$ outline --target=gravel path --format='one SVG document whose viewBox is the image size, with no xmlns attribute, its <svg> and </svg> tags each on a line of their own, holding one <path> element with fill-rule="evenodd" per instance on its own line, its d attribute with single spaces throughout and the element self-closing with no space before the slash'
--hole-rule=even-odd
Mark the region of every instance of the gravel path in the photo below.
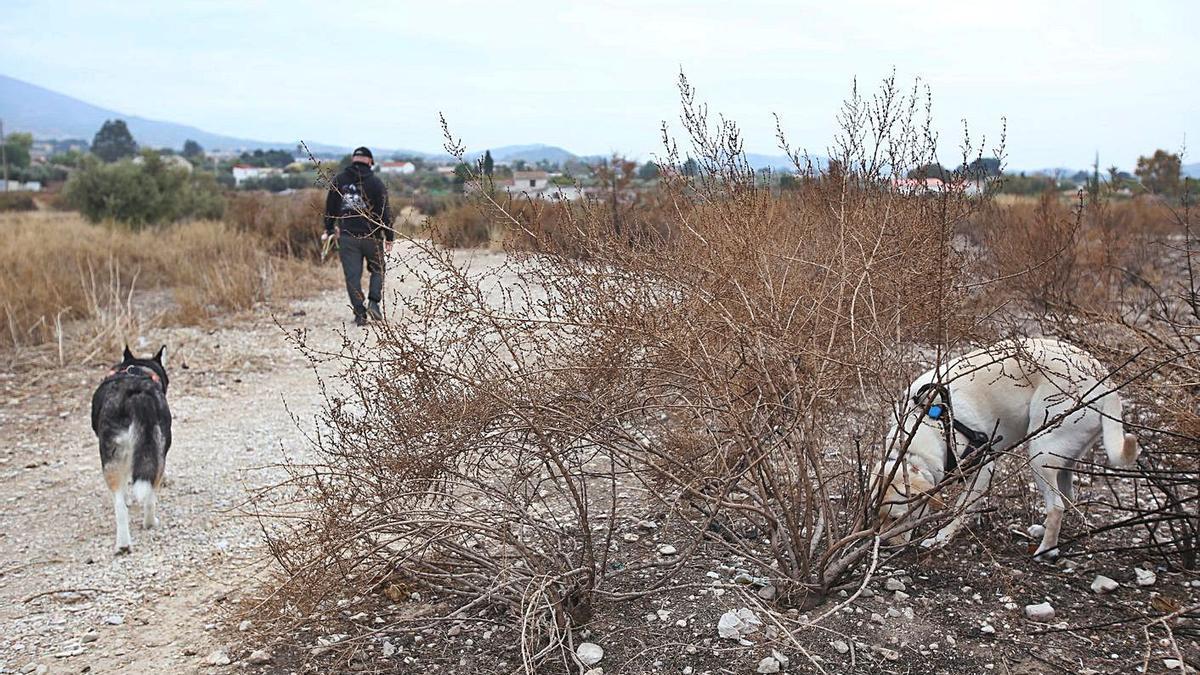
<svg viewBox="0 0 1200 675">
<path fill-rule="evenodd" d="M 114 514 L 100 472 L 95 439 L 89 421 L 91 393 L 104 371 L 98 366 L 19 374 L 0 372 L 0 483 L 4 486 L 0 516 L 0 672 L 174 673 L 221 672 L 207 665 L 208 655 L 223 647 L 236 601 L 249 591 L 267 563 L 256 523 L 236 513 L 248 487 L 268 483 L 280 458 L 305 452 L 305 442 L 291 415 L 309 426 L 321 402 L 308 364 L 287 345 L 276 319 L 286 329 L 308 328 L 310 343 L 335 348 L 348 309 L 331 267 L 328 292 L 268 313 L 231 320 L 218 329 L 176 328 L 158 330 L 134 352 L 151 353 L 161 341 L 169 344 L 170 401 L 175 420 L 165 486 L 160 495 L 161 529 L 141 530 L 139 506 L 131 508 L 132 555 L 114 558 Z M 403 292 L 412 290 L 397 275 L 387 287 Z M 479 263 L 501 260 L 497 254 L 479 253 Z M 230 651 L 235 661 L 246 654 Z"/>
</svg>

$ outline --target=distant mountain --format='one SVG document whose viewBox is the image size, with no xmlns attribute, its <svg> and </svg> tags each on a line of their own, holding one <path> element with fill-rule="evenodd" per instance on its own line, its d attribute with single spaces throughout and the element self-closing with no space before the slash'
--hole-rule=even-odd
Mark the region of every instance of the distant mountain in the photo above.
<svg viewBox="0 0 1200 675">
<path fill-rule="evenodd" d="M 1198 179 L 1200 179 L 1200 163 L 1194 163 L 1190 164 L 1186 164 L 1181 166 L 1181 172 L 1183 176 Z"/>
<path fill-rule="evenodd" d="M 571 160 L 580 159 L 576 155 L 560 147 L 541 144 L 503 146 L 489 149 L 494 162 L 510 164 L 517 161 L 523 161 L 529 164 L 535 164 L 543 160 L 560 165 Z M 480 151 L 466 154 L 466 159 L 472 162 L 484 156 L 484 151 Z"/>
<path fill-rule="evenodd" d="M 99 107 L 78 99 L 0 74 L 0 119 L 4 119 L 6 131 L 30 132 L 38 139 L 82 138 L 89 141 L 107 119 L 124 119 L 139 145 L 158 148 L 165 147 L 181 149 L 187 139 L 195 140 L 207 150 L 228 150 L 281 149 L 293 151 L 299 141 L 265 141 L 227 136 L 208 132 L 195 127 L 144 118 Z M 309 148 L 316 153 L 347 154 L 352 148 L 309 142 Z M 423 156 L 427 153 L 380 149 L 375 152 L 385 157 L 397 153 Z"/>
</svg>

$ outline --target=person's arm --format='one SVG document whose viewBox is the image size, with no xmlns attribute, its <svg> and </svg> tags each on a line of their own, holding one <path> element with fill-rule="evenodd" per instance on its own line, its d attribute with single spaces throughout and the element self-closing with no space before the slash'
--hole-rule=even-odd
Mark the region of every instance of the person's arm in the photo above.
<svg viewBox="0 0 1200 675">
<path fill-rule="evenodd" d="M 341 199 L 340 191 L 338 191 L 335 178 L 335 183 L 328 192 L 326 201 L 324 219 L 324 225 L 326 234 L 330 235 L 334 234 L 336 226 L 336 221 L 335 216 L 340 215 Z"/>
<path fill-rule="evenodd" d="M 393 242 L 395 234 L 393 226 L 394 218 L 390 208 L 390 201 L 386 184 L 380 182 L 383 208 L 382 209 L 382 221 L 385 226 L 385 236 L 387 242 Z"/>
</svg>

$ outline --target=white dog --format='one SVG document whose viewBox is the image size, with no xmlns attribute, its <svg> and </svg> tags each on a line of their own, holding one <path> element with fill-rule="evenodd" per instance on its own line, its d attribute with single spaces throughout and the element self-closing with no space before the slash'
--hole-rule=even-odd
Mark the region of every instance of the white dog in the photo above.
<svg viewBox="0 0 1200 675">
<path fill-rule="evenodd" d="M 908 513 L 913 498 L 932 489 L 963 463 L 981 463 L 979 471 L 958 500 L 956 517 L 923 545 L 927 547 L 945 545 L 981 503 L 993 477 L 994 464 L 984 456 L 993 452 L 1003 452 L 1023 441 L 1027 442 L 1031 468 L 1045 503 L 1044 536 L 1034 555 L 1038 559 L 1056 557 L 1063 514 L 1072 497 L 1072 464 L 1101 439 L 1110 465 L 1127 466 L 1137 460 L 1138 448 L 1135 437 L 1124 433 L 1121 397 L 1112 389 L 1105 369 L 1093 356 L 1071 345 L 1051 339 L 1022 339 L 999 343 L 970 353 L 942 367 L 927 371 L 907 388 L 888 438 L 890 451 L 884 462 L 876 467 L 875 475 L 889 481 L 879 513 L 885 528 Z M 943 504 L 934 496 L 928 502 L 936 506 Z"/>
</svg>

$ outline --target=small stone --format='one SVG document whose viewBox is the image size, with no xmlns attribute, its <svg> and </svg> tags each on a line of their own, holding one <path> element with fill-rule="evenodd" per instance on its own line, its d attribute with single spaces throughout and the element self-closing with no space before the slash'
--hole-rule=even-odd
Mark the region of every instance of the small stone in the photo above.
<svg viewBox="0 0 1200 675">
<path fill-rule="evenodd" d="M 82 635 L 80 639 L 82 643 L 91 643 L 97 641 L 99 637 L 98 633 L 94 631 L 90 631 Z"/>
<path fill-rule="evenodd" d="M 675 547 L 669 544 L 662 544 L 657 549 L 659 554 L 665 556 L 669 556 L 674 555 L 678 552 Z"/>
<path fill-rule="evenodd" d="M 1148 587 L 1154 585 L 1156 581 L 1156 574 L 1152 571 L 1139 568 L 1135 568 L 1136 582 L 1138 586 Z"/>
<path fill-rule="evenodd" d="M 1165 658 L 1163 661 L 1163 666 L 1169 670 L 1181 669 L 1183 664 L 1177 659 L 1171 658 Z"/>
<path fill-rule="evenodd" d="M 657 530 L 658 526 L 656 522 L 652 520 L 640 520 L 637 524 L 639 528 L 649 531 Z"/>
<path fill-rule="evenodd" d="M 455 637 L 461 634 L 462 629 L 460 625 L 456 624 L 451 627 L 447 632 L 448 637 Z"/>
<path fill-rule="evenodd" d="M 883 616 L 877 613 L 872 613 L 870 616 L 870 621 L 881 624 L 885 623 Z"/>
<path fill-rule="evenodd" d="M 1101 575 L 1097 575 L 1091 585 L 1091 590 L 1095 593 L 1100 594 L 1104 594 L 1112 592 L 1118 589 L 1120 584 L 1111 578 Z"/>
<path fill-rule="evenodd" d="M 232 662 L 225 650 L 216 650 L 209 655 L 206 659 L 206 664 L 213 666 L 221 666 L 228 665 Z"/>
<path fill-rule="evenodd" d="M 875 593 L 870 587 L 867 587 L 862 589 L 860 597 L 868 599 L 874 597 Z"/>
<path fill-rule="evenodd" d="M 1027 531 L 1030 536 L 1034 538 L 1039 538 L 1043 536 L 1045 532 L 1045 526 L 1038 524 L 1034 524 L 1029 527 Z"/>
<path fill-rule="evenodd" d="M 271 653 L 266 650 L 260 649 L 251 652 L 246 661 L 252 665 L 265 665 L 270 663 L 273 659 Z"/>
<path fill-rule="evenodd" d="M 894 596 L 894 600 L 901 602 L 908 600 L 911 596 L 903 591 L 895 591 Z"/>
<path fill-rule="evenodd" d="M 785 668 L 790 664 L 790 659 L 780 652 L 778 650 L 772 649 L 772 656 L 781 666 L 781 667 Z"/>
<path fill-rule="evenodd" d="M 381 648 L 381 653 L 384 658 L 389 658 L 393 656 L 396 652 L 396 647 L 392 642 L 388 641 L 384 641 Z"/>
<path fill-rule="evenodd" d="M 577 647 L 576 654 L 580 661 L 586 666 L 592 666 L 601 661 L 604 655 L 604 649 L 596 643 L 584 642 Z"/>
<path fill-rule="evenodd" d="M 772 585 L 768 585 L 759 589 L 757 593 L 759 597 L 765 600 L 770 601 L 774 600 L 776 596 L 776 588 Z"/>
<path fill-rule="evenodd" d="M 885 583 L 885 589 L 890 592 L 901 591 L 901 592 L 906 590 L 905 584 L 897 578 L 889 578 Z"/>
<path fill-rule="evenodd" d="M 1053 620 L 1055 616 L 1055 609 L 1047 602 L 1035 604 L 1026 605 L 1024 611 L 1027 617 L 1033 621 L 1044 622 L 1048 622 Z"/>
<path fill-rule="evenodd" d="M 759 663 L 756 669 L 756 673 L 777 673 L 781 672 L 781 664 L 773 657 L 764 657 Z"/>
<path fill-rule="evenodd" d="M 839 639 L 834 641 L 830 643 L 837 652 L 841 654 L 845 654 L 849 652 L 850 648 L 848 644 L 844 641 Z"/>
<path fill-rule="evenodd" d="M 603 668 L 594 668 L 585 672 L 584 675 L 604 675 Z"/>
<path fill-rule="evenodd" d="M 872 646 L 872 650 L 875 651 L 889 661 L 897 661 L 900 657 L 899 652 L 891 649 L 880 646 Z"/>
<path fill-rule="evenodd" d="M 640 537 L 637 533 L 623 533 L 622 536 L 623 541 L 630 543 L 639 541 Z"/>
<path fill-rule="evenodd" d="M 239 623 L 238 628 L 238 632 L 247 632 L 252 626 L 252 621 L 248 620 L 244 620 Z"/>
<path fill-rule="evenodd" d="M 104 618 L 104 623 L 115 626 L 124 624 L 124 619 L 122 615 L 115 615 L 109 615 Z"/>
<path fill-rule="evenodd" d="M 890 618 L 898 618 L 902 616 L 902 613 L 894 607 L 889 607 L 886 612 L 886 616 Z"/>
<path fill-rule="evenodd" d="M 991 635 L 996 633 L 996 629 L 992 625 L 985 623 L 980 627 L 980 631 L 984 634 Z"/>
</svg>

